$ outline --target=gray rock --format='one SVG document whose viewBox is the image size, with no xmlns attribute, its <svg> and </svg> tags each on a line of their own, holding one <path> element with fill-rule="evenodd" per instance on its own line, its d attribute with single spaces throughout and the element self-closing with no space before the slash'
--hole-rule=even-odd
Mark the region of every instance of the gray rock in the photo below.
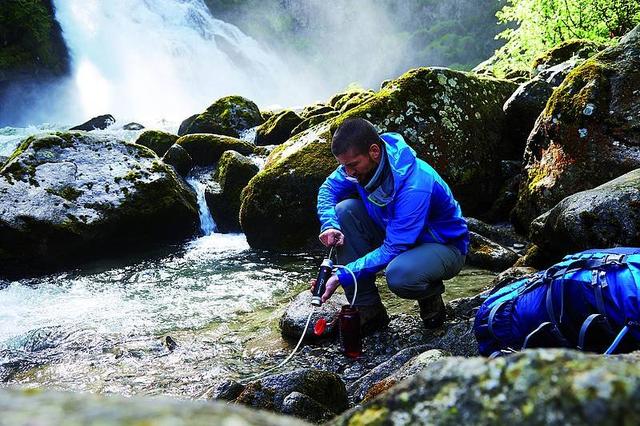
<svg viewBox="0 0 640 426">
<path fill-rule="evenodd" d="M 325 318 L 327 325 L 323 337 L 332 337 L 337 330 L 337 318 L 342 306 L 349 303 L 343 293 L 336 293 L 318 309 L 311 304 L 312 293 L 308 290 L 304 290 L 296 296 L 294 300 L 289 304 L 280 320 L 280 329 L 283 336 L 294 339 L 299 339 L 302 333 L 309 314 L 313 312 L 309 326 L 305 335 L 305 339 L 313 339 L 317 338 L 313 332 L 314 324 L 321 318 Z"/>
<path fill-rule="evenodd" d="M 567 254 L 594 247 L 637 246 L 640 233 L 640 169 L 628 173 L 593 189 L 574 194 L 564 199 L 549 211 L 536 219 L 531 226 L 531 239 L 538 246 L 539 252 L 545 255 L 547 263 L 552 263 Z"/>
<path fill-rule="evenodd" d="M 140 424 L 226 425 L 247 426 L 252 425 L 289 426 L 309 424 L 293 418 L 249 409 L 245 407 L 215 401 L 211 402 L 181 400 L 173 398 L 153 398 L 137 396 L 129 397 L 110 395 L 99 395 L 87 393 L 65 393 L 42 389 L 10 389 L 0 389 L 0 409 L 2 413 L 2 423 L 13 425 L 87 425 L 91 424 L 109 426 Z"/>
<path fill-rule="evenodd" d="M 499 272 L 513 266 L 518 259 L 518 254 L 512 250 L 504 247 L 474 232 L 470 232 L 470 250 L 467 255 L 466 264 Z"/>
<path fill-rule="evenodd" d="M 338 375 L 330 372 L 312 369 L 302 369 L 288 373 L 280 374 L 266 377 L 248 384 L 243 391 L 237 398 L 236 402 L 255 407 L 275 411 L 281 411 L 283 407 L 285 398 L 293 392 L 298 392 L 303 394 L 336 413 L 344 411 L 348 406 L 347 394 L 344 384 Z"/>
<path fill-rule="evenodd" d="M 517 244 L 522 244 L 526 243 L 525 239 L 517 234 L 516 233 L 512 225 L 508 223 L 488 224 L 476 218 L 468 217 L 466 219 L 469 231 L 471 231 L 497 243 L 505 247 L 512 247 Z"/>
<path fill-rule="evenodd" d="M 474 358 L 445 358 L 432 364 L 410 379 L 397 385 L 392 392 L 385 393 L 371 401 L 346 413 L 331 423 L 335 425 L 349 425 L 375 422 L 379 424 L 443 425 L 485 425 L 506 424 L 539 425 L 545 424 L 562 425 L 596 424 L 603 425 L 636 424 L 640 419 L 636 408 L 640 402 L 640 368 L 635 355 L 614 358 L 590 355 L 568 350 L 528 350 L 511 356 L 496 359 Z"/>
<path fill-rule="evenodd" d="M 416 355 L 391 374 L 378 382 L 372 385 L 362 399 L 362 402 L 365 403 L 391 388 L 396 384 L 418 373 L 435 362 L 447 356 L 447 353 L 437 349 L 431 349 Z"/>
<path fill-rule="evenodd" d="M 165 163 L 173 167 L 180 176 L 186 177 L 193 166 L 193 161 L 191 157 L 187 151 L 180 145 L 174 144 L 167 151 L 162 158 Z"/>
<path fill-rule="evenodd" d="M 389 359 L 371 370 L 367 374 L 350 384 L 348 388 L 348 392 L 352 396 L 354 403 L 359 403 L 369 391 L 372 386 L 384 379 L 390 376 L 403 366 L 408 361 L 417 355 L 425 351 L 428 348 L 424 346 L 416 346 L 401 350 Z"/>
<path fill-rule="evenodd" d="M 30 137 L 24 141 L 0 171 L 0 274 L 31 274 L 78 264 L 83 261 L 106 255 L 120 255 L 128 250 L 144 247 L 167 241 L 177 241 L 192 235 L 198 227 L 198 212 L 195 195 L 176 174 L 147 148 L 104 136 L 91 135 L 86 133 L 60 133 Z"/>
<path fill-rule="evenodd" d="M 224 233 L 241 231 L 239 220 L 240 204 L 241 193 L 244 188 L 252 177 L 258 173 L 258 167 L 248 158 L 235 151 L 225 151 L 219 161 L 215 176 L 219 184 L 214 192 L 213 185 L 209 187 L 205 193 L 207 203 L 219 231 Z"/>
<path fill-rule="evenodd" d="M 640 167 L 640 92 L 633 88 L 640 87 L 640 26 L 622 38 L 618 45 L 609 47 L 574 69 L 554 92 L 536 123 L 527 141 L 522 179 L 517 203 L 513 211 L 512 220 L 520 232 L 527 233 L 533 220 L 553 207 L 569 195 L 595 187 Z"/>
<path fill-rule="evenodd" d="M 245 386 L 234 380 L 226 380 L 214 386 L 206 392 L 207 399 L 218 399 L 230 401 L 234 401 L 242 392 L 245 388 Z"/>
<path fill-rule="evenodd" d="M 179 127 L 178 132 L 178 136 L 182 136 L 186 134 L 187 134 L 187 130 L 191 124 L 200 114 L 195 114 L 191 116 L 182 121 Z"/>
<path fill-rule="evenodd" d="M 95 117 L 80 125 L 78 125 L 69 129 L 70 131 L 79 130 L 86 131 L 90 131 L 100 129 L 105 129 L 115 123 L 115 119 L 111 114 L 106 114 Z"/>
<path fill-rule="evenodd" d="M 132 122 L 124 125 L 123 128 L 125 130 L 141 130 L 145 128 L 142 124 L 134 122 Z"/>
<path fill-rule="evenodd" d="M 291 415 L 316 423 L 326 422 L 336 416 L 333 411 L 319 403 L 307 395 L 293 391 L 283 401 L 280 413 Z"/>
</svg>

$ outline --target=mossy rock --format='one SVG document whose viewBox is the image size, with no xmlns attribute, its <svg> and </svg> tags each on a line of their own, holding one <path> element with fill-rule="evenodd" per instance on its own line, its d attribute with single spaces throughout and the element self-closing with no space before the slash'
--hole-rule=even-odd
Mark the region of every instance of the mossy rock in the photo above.
<svg viewBox="0 0 640 426">
<path fill-rule="evenodd" d="M 183 136 L 187 134 L 187 131 L 192 122 L 201 114 L 194 114 L 182 121 L 179 127 L 178 132 L 178 136 Z"/>
<path fill-rule="evenodd" d="M 501 171 L 501 162 L 505 160 L 518 159 L 521 154 L 517 145 L 503 138 L 506 124 L 502 105 L 518 86 L 506 80 L 479 77 L 474 74 L 438 68 L 418 68 L 409 71 L 391 82 L 367 101 L 332 120 L 331 128 L 332 132 L 346 119 L 360 117 L 371 121 L 379 132 L 399 132 L 416 152 L 419 157 L 432 165 L 450 186 L 465 215 L 483 216 L 497 196 L 504 180 Z"/>
<path fill-rule="evenodd" d="M 564 199 L 549 211 L 536 219 L 531 226 L 531 239 L 546 256 L 545 263 L 550 264 L 569 254 L 596 247 L 638 246 L 640 234 L 640 168 L 595 188 L 574 194 Z"/>
<path fill-rule="evenodd" d="M 277 145 L 283 143 L 290 137 L 292 130 L 302 122 L 302 118 L 292 110 L 286 110 L 274 115 L 266 121 L 257 129 L 255 141 L 255 145 Z"/>
<path fill-rule="evenodd" d="M 345 97 L 341 99 L 336 103 L 335 108 L 341 113 L 348 111 L 356 107 L 374 96 L 375 93 L 372 91 L 367 91 L 358 93 L 353 96 Z"/>
<path fill-rule="evenodd" d="M 11 80 L 19 76 L 27 76 L 36 77 L 41 74 L 58 75 L 66 74 L 69 70 L 69 55 L 63 40 L 60 27 L 56 20 L 52 0 L 8 0 L 3 2 L 0 8 L 0 20 L 2 27 L 0 34 L 0 82 Z"/>
<path fill-rule="evenodd" d="M 319 103 L 316 104 L 310 105 L 303 108 L 299 115 L 302 119 L 306 119 L 312 116 L 317 115 L 324 114 L 335 110 L 332 106 Z"/>
<path fill-rule="evenodd" d="M 165 163 L 173 167 L 180 176 L 186 177 L 193 166 L 193 159 L 185 149 L 179 145 L 173 144 L 167 151 L 162 158 Z"/>
<path fill-rule="evenodd" d="M 337 164 L 330 150 L 330 134 L 328 125 L 321 125 L 293 137 L 284 144 L 278 146 L 269 156 L 265 168 L 252 178 L 243 192 L 240 213 L 240 223 L 250 245 L 257 248 L 292 250 L 317 243 L 317 236 L 319 225 L 315 211 L 317 192 L 322 182 L 335 168 Z"/>
<path fill-rule="evenodd" d="M 549 99 L 528 140 L 524 158 L 524 170 L 517 203 L 511 218 L 522 232 L 526 232 L 531 221 L 554 206 L 568 195 L 592 188 L 640 167 L 640 115 L 636 113 L 640 107 L 640 58 L 640 28 L 636 27 L 617 46 L 611 47 L 585 61 L 570 73 Z"/>
<path fill-rule="evenodd" d="M 559 64 L 573 58 L 578 58 L 587 59 L 605 48 L 605 45 L 584 39 L 569 39 L 535 57 L 532 63 L 533 72 L 537 73 L 543 70 Z"/>
<path fill-rule="evenodd" d="M 339 115 L 339 112 L 332 110 L 323 114 L 313 115 L 307 118 L 302 121 L 291 131 L 291 135 L 295 135 L 304 131 L 316 125 L 329 120 Z"/>
<path fill-rule="evenodd" d="M 443 69 L 420 68 L 411 71 L 390 83 L 373 97 L 356 108 L 293 136 L 269 155 L 265 169 L 253 178 L 243 193 L 241 212 L 241 224 L 250 245 L 260 248 L 288 250 L 316 244 L 319 224 L 316 215 L 317 190 L 324 180 L 338 165 L 330 150 L 331 133 L 347 118 L 362 117 L 370 120 L 380 132 L 398 131 L 417 152 L 418 156 L 433 165 L 450 185 L 465 214 L 472 215 L 486 211 L 497 196 L 502 183 L 501 160 L 518 155 L 513 147 L 503 141 L 504 114 L 502 110 L 503 103 L 516 87 L 513 83 L 502 80 L 480 78 L 471 74 Z"/>
<path fill-rule="evenodd" d="M 470 232 L 470 247 L 467 255 L 466 264 L 496 272 L 501 272 L 514 265 L 519 257 L 514 251 L 499 244 L 485 237 L 474 232 Z"/>
<path fill-rule="evenodd" d="M 587 355 L 573 350 L 526 350 L 507 357 L 493 359 L 448 357 L 431 364 L 417 375 L 395 386 L 373 400 L 346 413 L 330 424 L 349 426 L 364 424 L 394 424 L 401 418 L 402 424 L 423 425 L 484 425 L 507 424 L 538 425 L 546 424 L 571 425 L 589 424 L 608 425 L 635 424 L 640 421 L 640 416 L 635 408 L 640 402 L 640 368 L 635 355 L 612 358 L 599 355 Z"/>
<path fill-rule="evenodd" d="M 142 133 L 135 142 L 137 144 L 148 147 L 160 157 L 164 156 L 168 149 L 178 140 L 178 136 L 167 132 L 156 130 L 147 130 Z"/>
<path fill-rule="evenodd" d="M 193 159 L 195 165 L 202 166 L 210 166 L 215 164 L 226 150 L 234 150 L 246 156 L 254 152 L 254 145 L 242 140 L 236 138 L 214 134 L 191 134 L 180 137 L 175 143 L 185 149 Z"/>
<path fill-rule="evenodd" d="M 263 119 L 257 106 L 254 102 L 240 96 L 228 96 L 218 100 L 208 107 L 206 111 L 200 114 L 191 121 L 187 127 L 184 134 L 205 133 L 210 133 L 229 136 L 238 138 L 242 132 L 263 123 Z"/>
<path fill-rule="evenodd" d="M 13 388 L 0 389 L 0 408 L 3 414 L 3 423 L 14 425 L 38 424 L 43 425 L 65 424 L 70 425 L 101 425 L 106 426 L 180 424 L 189 425 L 200 425 L 223 424 L 239 426 L 300 426 L 309 424 L 294 418 L 250 409 L 246 407 L 215 401 L 192 401 L 173 398 L 144 397 L 140 396 L 127 397 L 75 392 L 62 392 L 35 388 Z"/>
<path fill-rule="evenodd" d="M 83 261 L 106 256 L 119 256 L 126 251 L 181 240 L 193 234 L 198 226 L 198 211 L 195 195 L 171 169 L 146 147 L 121 141 L 108 136 L 96 136 L 85 133 L 59 133 L 31 137 L 23 141 L 0 171 L 0 276 L 19 276 L 44 272 L 77 265 Z"/>
<path fill-rule="evenodd" d="M 242 191 L 253 176 L 254 177 L 258 172 L 258 167 L 248 158 L 235 151 L 225 151 L 220 159 L 214 178 L 218 181 L 220 188 L 220 192 L 206 192 L 206 199 L 213 218 L 220 232 L 240 232 L 239 216 Z"/>
<path fill-rule="evenodd" d="M 348 90 L 344 92 L 335 95 L 329 100 L 328 105 L 335 109 L 339 110 L 342 105 L 346 102 L 353 97 L 357 96 L 364 92 L 363 90 Z"/>
</svg>

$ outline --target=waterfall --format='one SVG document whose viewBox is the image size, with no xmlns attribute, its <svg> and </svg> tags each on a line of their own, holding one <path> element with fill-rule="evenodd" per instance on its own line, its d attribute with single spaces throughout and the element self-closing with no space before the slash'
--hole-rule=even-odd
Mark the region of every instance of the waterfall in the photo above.
<svg viewBox="0 0 640 426">
<path fill-rule="evenodd" d="M 195 176 L 191 175 L 186 180 L 189 185 L 193 188 L 196 193 L 198 206 L 199 210 L 200 226 L 203 235 L 210 235 L 215 232 L 217 232 L 217 227 L 207 204 L 205 195 L 206 185 Z"/>
<path fill-rule="evenodd" d="M 181 120 L 204 109 L 219 97 L 231 94 L 243 95 L 262 105 L 292 102 L 294 94 L 290 89 L 293 75 L 284 62 L 234 26 L 214 18 L 202 0 L 54 0 L 56 15 L 72 57 L 72 68 L 76 99 L 83 117 L 88 118 L 97 114 L 112 113 L 119 119 L 157 121 L 162 119 Z M 297 88 L 295 95 L 299 101 L 301 88 Z"/>
</svg>

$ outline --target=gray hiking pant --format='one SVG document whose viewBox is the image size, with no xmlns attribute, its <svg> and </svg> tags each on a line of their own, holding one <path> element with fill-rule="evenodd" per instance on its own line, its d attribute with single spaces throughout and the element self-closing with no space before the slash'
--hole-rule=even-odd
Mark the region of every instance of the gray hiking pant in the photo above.
<svg viewBox="0 0 640 426">
<path fill-rule="evenodd" d="M 444 293 L 443 279 L 450 279 L 459 273 L 466 259 L 455 246 L 436 243 L 422 243 L 400 254 L 389 263 L 386 269 L 386 278 L 389 289 L 401 298 L 417 300 Z M 385 232 L 369 216 L 361 199 L 347 199 L 337 204 L 336 212 L 342 231 L 345 236 L 344 245 L 337 248 L 337 261 L 344 266 L 380 246 L 384 242 Z M 356 305 L 361 306 L 373 305 L 381 302 L 374 276 L 367 280 L 359 280 Z M 348 300 L 352 300 L 354 288 L 351 286 L 344 289 Z"/>
</svg>

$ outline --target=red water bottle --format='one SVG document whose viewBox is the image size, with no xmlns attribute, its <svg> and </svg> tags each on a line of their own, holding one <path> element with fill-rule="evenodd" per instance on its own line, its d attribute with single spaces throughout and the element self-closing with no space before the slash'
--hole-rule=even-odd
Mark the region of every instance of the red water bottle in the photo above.
<svg viewBox="0 0 640 426">
<path fill-rule="evenodd" d="M 345 355 L 351 358 L 358 358 L 362 353 L 362 346 L 360 330 L 360 317 L 358 309 L 344 304 L 339 315 L 339 332 L 342 345 Z"/>
</svg>

